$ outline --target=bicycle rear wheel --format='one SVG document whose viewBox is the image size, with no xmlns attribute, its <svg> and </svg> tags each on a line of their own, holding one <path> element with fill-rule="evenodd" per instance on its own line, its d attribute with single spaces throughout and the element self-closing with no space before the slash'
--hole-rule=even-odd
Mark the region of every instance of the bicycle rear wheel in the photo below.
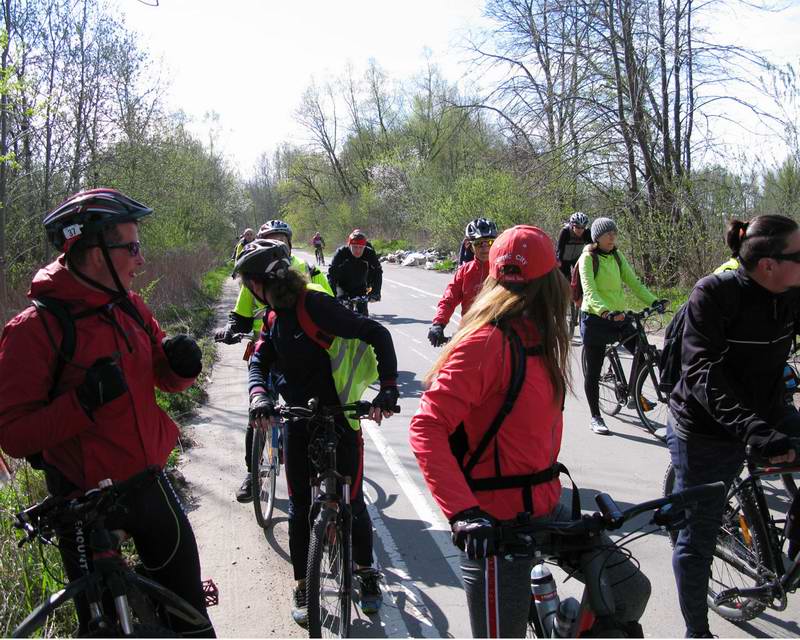
<svg viewBox="0 0 800 640">
<path fill-rule="evenodd" d="M 271 523 L 275 499 L 275 493 L 279 469 L 278 450 L 272 446 L 272 432 L 259 429 L 255 429 L 254 434 L 251 461 L 251 477 L 254 509 L 257 522 L 264 530 L 268 529 Z"/>
<path fill-rule="evenodd" d="M 613 416 L 620 412 L 623 405 L 625 398 L 620 381 L 613 363 L 609 355 L 610 348 L 604 357 L 601 369 L 599 381 L 599 407 L 602 412 L 609 416 Z M 582 370 L 585 378 L 587 368 L 585 347 L 582 351 Z"/>
<path fill-rule="evenodd" d="M 347 515 L 331 508 L 324 508 L 314 522 L 312 530 L 308 560 L 306 582 L 309 637 L 315 638 L 330 637 L 344 638 L 350 636 L 352 568 L 351 559 L 351 524 Z"/>
<path fill-rule="evenodd" d="M 635 400 L 637 412 L 644 427 L 654 434 L 659 429 L 666 428 L 669 411 L 669 398 L 665 393 L 659 390 L 659 384 L 660 378 L 658 369 L 654 364 L 650 363 L 638 371 L 635 387 Z"/>
</svg>

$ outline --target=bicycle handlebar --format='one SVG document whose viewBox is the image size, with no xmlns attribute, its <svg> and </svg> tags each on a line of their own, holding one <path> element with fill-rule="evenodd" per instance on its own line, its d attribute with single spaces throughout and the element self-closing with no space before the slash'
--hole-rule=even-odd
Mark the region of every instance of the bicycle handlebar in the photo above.
<svg viewBox="0 0 800 640">
<path fill-rule="evenodd" d="M 235 333 L 230 336 L 230 338 L 218 339 L 215 336 L 215 342 L 219 343 L 222 342 L 230 344 L 240 343 L 242 340 L 246 340 L 255 341 L 255 337 L 250 333 Z"/>
<path fill-rule="evenodd" d="M 756 454 L 751 445 L 745 446 L 745 452 L 747 459 L 758 467 L 773 469 L 790 469 L 800 467 L 800 439 L 796 438 L 791 438 L 793 448 L 796 456 L 794 461 L 790 463 L 782 463 L 774 464 L 769 461 L 769 459 Z"/>
<path fill-rule="evenodd" d="M 308 406 L 304 407 L 298 406 L 276 405 L 274 409 L 275 415 L 283 418 L 292 419 L 303 419 L 317 417 L 332 417 L 338 415 L 342 415 L 348 412 L 354 412 L 347 417 L 358 418 L 366 418 L 373 405 L 369 402 L 365 401 L 359 401 L 342 405 L 324 406 L 320 406 L 317 399 L 314 398 L 308 401 Z M 401 408 L 397 405 L 391 409 L 393 413 L 400 413 Z"/>
<path fill-rule="evenodd" d="M 654 306 L 646 307 L 638 312 L 631 310 L 621 311 L 623 310 L 611 311 L 607 314 L 610 317 L 616 316 L 621 314 L 625 315 L 625 319 L 634 319 L 643 320 L 653 315 L 666 313 L 666 309 L 659 305 L 652 305 Z"/>
</svg>

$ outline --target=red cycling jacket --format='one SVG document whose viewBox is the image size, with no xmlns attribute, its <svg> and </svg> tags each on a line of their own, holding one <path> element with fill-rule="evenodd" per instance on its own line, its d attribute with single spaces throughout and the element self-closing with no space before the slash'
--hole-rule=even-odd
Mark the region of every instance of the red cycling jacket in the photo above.
<svg viewBox="0 0 800 640">
<path fill-rule="evenodd" d="M 456 308 L 460 303 L 462 316 L 467 312 L 480 290 L 489 273 L 489 263 L 473 259 L 472 261 L 462 264 L 456 272 L 453 279 L 446 289 L 438 304 L 437 312 L 433 320 L 433 324 L 447 325 Z"/>
<path fill-rule="evenodd" d="M 138 295 L 131 292 L 129 297 L 144 321 L 147 331 L 130 315 L 117 307 L 110 308 L 109 315 L 96 313 L 76 321 L 76 348 L 73 360 L 64 366 L 52 402 L 49 397 L 57 358 L 41 319 L 32 307 L 28 307 L 6 325 L 0 338 L 0 447 L 13 457 L 22 457 L 42 451 L 46 461 L 60 470 L 72 483 L 85 490 L 95 487 L 101 479 L 124 480 L 150 465 L 164 465 L 177 440 L 177 426 L 156 404 L 154 386 L 171 393 L 190 387 L 194 380 L 178 376 L 171 370 L 161 345 L 164 334 L 150 311 Z M 49 296 L 69 304 L 73 314 L 108 304 L 110 296 L 86 287 L 66 269 L 63 256 L 36 273 L 28 297 Z M 93 419 L 86 414 L 76 399 L 75 389 L 84 379 L 86 369 L 98 359 L 105 356 L 117 357 L 129 389 L 119 397 L 95 410 Z M 59 322 L 47 310 L 42 312 L 56 344 L 61 345 L 62 332 Z"/>
<path fill-rule="evenodd" d="M 463 510 L 477 506 L 500 520 L 510 519 L 525 510 L 521 488 L 472 492 L 454 456 L 450 455 L 448 438 L 463 421 L 470 449 L 464 461 L 469 458 L 498 412 L 506 396 L 511 376 L 510 345 L 501 330 L 491 325 L 486 325 L 458 344 L 438 373 L 430 388 L 423 394 L 419 408 L 410 423 L 410 443 L 432 495 L 448 519 Z M 471 474 L 474 479 L 493 477 L 495 448 L 498 452 L 502 475 L 530 474 L 550 467 L 557 461 L 562 437 L 562 398 L 555 395 L 541 356 L 527 356 L 526 377 L 514 406 Z M 554 509 L 560 497 L 561 485 L 557 479 L 533 487 L 534 513 L 539 516 L 547 515 Z M 539 343 L 538 333 L 532 322 L 520 319 L 512 325 L 527 348 Z"/>
</svg>

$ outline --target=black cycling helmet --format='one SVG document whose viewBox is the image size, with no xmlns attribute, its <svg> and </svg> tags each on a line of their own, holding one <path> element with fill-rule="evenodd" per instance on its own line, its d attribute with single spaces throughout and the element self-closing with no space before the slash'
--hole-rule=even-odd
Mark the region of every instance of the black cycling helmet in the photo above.
<svg viewBox="0 0 800 640">
<path fill-rule="evenodd" d="M 582 212 L 576 211 L 570 216 L 569 220 L 569 224 L 577 226 L 586 228 L 589 224 L 589 219 L 587 215 Z"/>
<path fill-rule="evenodd" d="M 291 247 L 292 233 L 292 229 L 285 221 L 278 219 L 274 219 L 266 222 L 260 227 L 256 237 L 260 239 L 266 239 L 270 234 L 280 233 L 286 235 L 289 241 Z"/>
<path fill-rule="evenodd" d="M 92 244 L 99 240 L 101 231 L 108 226 L 135 221 L 152 213 L 153 209 L 144 205 L 113 189 L 99 188 L 76 193 L 45 215 L 43 222 L 48 239 L 57 250 L 66 253 L 79 240 L 83 239 Z"/>
<path fill-rule="evenodd" d="M 485 218 L 476 218 L 467 224 L 465 231 L 465 237 L 469 240 L 477 240 L 481 238 L 496 238 L 498 235 L 496 224 L 492 221 Z"/>
<path fill-rule="evenodd" d="M 291 266 L 291 261 L 288 246 L 281 241 L 269 239 L 257 239 L 245 246 L 235 264 L 234 269 L 234 275 L 238 273 L 244 276 L 263 280 L 284 279 Z"/>
</svg>

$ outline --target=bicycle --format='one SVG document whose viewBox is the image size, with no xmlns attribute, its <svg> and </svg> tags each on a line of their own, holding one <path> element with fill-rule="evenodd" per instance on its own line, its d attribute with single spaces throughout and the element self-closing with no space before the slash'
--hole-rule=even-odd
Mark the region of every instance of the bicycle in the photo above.
<svg viewBox="0 0 800 640">
<path fill-rule="evenodd" d="M 251 459 L 251 477 L 254 509 L 257 522 L 265 532 L 270 528 L 275 501 L 277 481 L 283 461 L 283 445 L 284 439 L 282 422 L 270 426 L 269 430 L 263 430 L 258 428 L 254 429 Z"/>
<path fill-rule="evenodd" d="M 350 628 L 353 572 L 351 539 L 352 517 L 350 502 L 350 489 L 351 479 L 337 472 L 336 448 L 339 437 L 337 432 L 340 428 L 334 420 L 338 414 L 357 419 L 367 416 L 371 405 L 363 401 L 332 407 L 320 407 L 317 399 L 311 399 L 306 407 L 276 406 L 275 411 L 286 423 L 308 419 L 310 431 L 309 459 L 316 472 L 311 485 L 317 488 L 310 515 L 312 524 L 306 578 L 306 590 L 309 637 L 348 637 Z M 399 406 L 393 410 L 399 412 Z"/>
<path fill-rule="evenodd" d="M 579 326 L 580 322 L 580 305 L 577 305 L 574 301 L 570 300 L 569 323 L 569 328 L 570 336 L 574 335 L 575 328 Z"/>
<path fill-rule="evenodd" d="M 368 294 L 360 296 L 354 296 L 342 295 L 337 298 L 344 306 L 355 313 L 368 317 L 369 315 L 368 308 L 368 304 L 370 301 L 370 296 Z"/>
<path fill-rule="evenodd" d="M 315 252 L 316 264 L 324 266 L 325 265 L 325 261 L 323 247 L 319 246 L 315 246 Z"/>
<path fill-rule="evenodd" d="M 669 530 L 685 520 L 685 510 L 701 501 L 711 499 L 724 493 L 724 483 L 720 482 L 691 488 L 679 493 L 641 503 L 622 511 L 607 493 L 598 493 L 595 498 L 599 511 L 568 521 L 530 520 L 530 514 L 521 514 L 514 524 L 499 525 L 495 530 L 495 539 L 499 541 L 499 553 L 532 553 L 551 564 L 581 566 L 580 557 L 587 553 L 595 553 L 592 538 L 605 531 L 617 530 L 634 517 L 652 511 L 653 515 L 646 524 L 625 535 L 617 545 L 617 550 L 623 549 L 625 544 L 659 530 Z M 537 604 L 537 595 L 532 589 L 526 637 L 627 637 L 625 628 L 608 629 L 608 623 L 613 611 L 594 610 L 597 602 L 606 603 L 603 591 L 609 587 L 602 574 L 609 559 L 605 557 L 598 568 L 597 562 L 587 562 L 583 565 L 590 568 L 589 575 L 584 575 L 584 587 L 581 599 L 568 598 L 558 606 L 557 593 L 553 592 L 542 604 Z M 560 618 L 561 606 L 573 615 L 557 621 L 553 618 Z M 558 633 L 553 630 L 554 622 L 559 625 Z M 594 598 L 590 597 L 590 590 L 597 590 Z M 642 531 L 653 524 L 655 528 Z"/>
<path fill-rule="evenodd" d="M 663 313 L 663 309 L 656 307 L 648 307 L 639 312 L 625 311 L 626 318 L 633 320 L 636 331 L 635 336 L 636 344 L 633 358 L 634 364 L 639 357 L 637 370 L 632 370 L 630 381 L 625 375 L 619 354 L 620 340 L 608 346 L 602 366 L 599 382 L 599 402 L 601 411 L 607 415 L 613 416 L 619 413 L 623 406 L 633 403 L 643 426 L 662 441 L 669 410 L 669 395 L 660 389 L 659 358 L 659 351 L 656 346 L 650 343 L 643 322 L 651 315 Z M 586 360 L 585 348 L 582 352 L 582 369 L 586 376 Z M 609 315 L 617 315 L 617 311 Z"/>
<path fill-rule="evenodd" d="M 709 608 L 725 619 L 734 622 L 744 622 L 755 618 L 768 608 L 782 612 L 787 606 L 787 593 L 794 592 L 800 585 L 800 553 L 787 568 L 784 564 L 783 553 L 786 537 L 780 526 L 785 524 L 785 519 L 775 519 L 770 512 L 761 479 L 779 476 L 800 472 L 800 459 L 788 465 L 772 465 L 767 461 L 754 458 L 747 446 L 747 457 L 743 466 L 744 476 L 740 473 L 727 491 L 727 501 L 713 556 L 707 598 Z M 670 463 L 665 476 L 664 493 L 672 491 L 675 481 L 674 469 Z M 678 531 L 670 531 L 670 539 L 673 547 L 677 539 Z M 795 449 L 800 451 L 800 443 L 796 443 Z"/>
<path fill-rule="evenodd" d="M 88 625 L 90 634 L 99 637 L 179 637 L 167 624 L 165 612 L 195 626 L 201 627 L 209 624 L 207 618 L 179 596 L 130 566 L 123 556 L 120 549 L 127 536 L 125 531 L 106 529 L 105 518 L 127 493 L 155 481 L 161 470 L 154 465 L 125 481 L 113 483 L 109 480 L 102 480 L 98 487 L 77 498 L 49 496 L 42 501 L 16 514 L 14 527 L 26 533 L 17 546 L 38 540 L 40 544 L 58 545 L 53 540 L 60 532 L 81 530 L 91 555 L 92 568 L 81 577 L 66 584 L 62 590 L 52 594 L 37 606 L 13 632 L 12 637 L 28 637 L 36 633 L 60 607 L 81 597 L 86 597 L 91 617 Z M 207 606 L 218 604 L 218 590 L 211 579 L 203 583 Z"/>
</svg>

